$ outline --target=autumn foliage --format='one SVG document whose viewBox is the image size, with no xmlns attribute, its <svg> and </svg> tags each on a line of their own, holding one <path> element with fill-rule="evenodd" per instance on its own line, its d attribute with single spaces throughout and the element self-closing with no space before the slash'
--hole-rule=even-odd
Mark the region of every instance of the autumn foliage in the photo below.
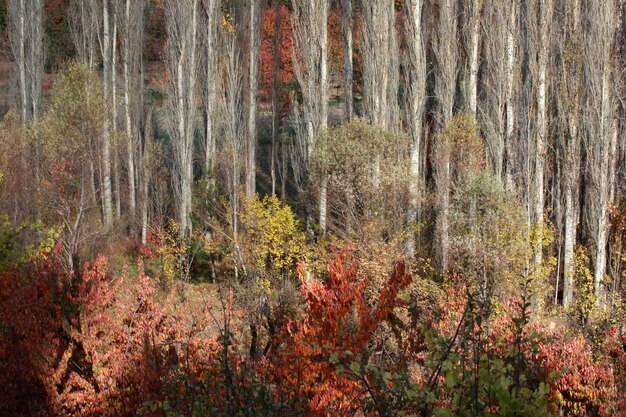
<svg viewBox="0 0 626 417">
<path fill-rule="evenodd" d="M 581 337 L 570 337 L 559 328 L 549 329 L 529 320 L 523 299 L 512 299 L 496 307 L 489 323 L 481 320 L 484 306 L 472 298 L 471 288 L 459 279 L 450 284 L 437 306 L 419 307 L 414 292 L 409 291 L 412 280 L 403 263 L 398 263 L 373 299 L 367 292 L 367 280 L 358 278 L 358 261 L 347 252 L 340 253 L 329 265 L 325 277 L 319 279 L 305 273 L 305 264 L 299 266 L 303 304 L 301 313 L 285 320 L 274 334 L 271 348 L 255 359 L 247 356 L 242 335 L 244 311 L 234 305 L 232 292 L 224 296 L 222 304 L 174 307 L 175 292 L 160 298 L 154 280 L 145 274 L 140 260 L 137 274 L 111 275 L 104 256 L 85 266 L 79 276 L 64 271 L 54 252 L 43 260 L 0 274 L 0 415 L 110 416 L 133 415 L 288 415 L 321 416 L 384 415 L 385 411 L 401 415 L 471 415 L 471 410 L 480 410 L 481 415 L 507 415 L 513 409 L 524 415 L 566 415 L 595 416 L 624 415 L 623 391 L 626 381 L 626 336 L 611 326 L 600 346 L 593 347 Z M 387 330 L 389 337 L 400 342 L 391 354 L 373 336 Z"/>
</svg>

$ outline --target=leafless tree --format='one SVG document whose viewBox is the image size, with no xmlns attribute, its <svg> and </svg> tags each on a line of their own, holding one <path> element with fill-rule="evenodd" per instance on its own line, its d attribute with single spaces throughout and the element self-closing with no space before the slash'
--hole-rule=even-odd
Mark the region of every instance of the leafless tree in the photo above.
<svg viewBox="0 0 626 417">
<path fill-rule="evenodd" d="M 186 235 L 191 233 L 192 227 L 190 215 L 191 211 L 193 172 L 194 118 L 196 107 L 196 85 L 197 67 L 196 69 L 198 0 L 166 0 L 164 4 L 168 39 L 166 49 L 166 64 L 168 76 L 168 95 L 167 106 L 170 123 L 169 129 L 174 151 L 175 167 L 174 171 L 175 197 L 177 208 L 177 215 L 181 234 Z"/>
<path fill-rule="evenodd" d="M 139 149 L 141 157 L 139 158 L 141 171 L 140 182 L 141 186 L 140 193 L 141 211 L 140 215 L 141 219 L 141 241 L 143 245 L 147 244 L 149 218 L 149 212 L 150 194 L 149 196 L 151 173 L 151 168 L 154 164 L 153 161 L 154 157 L 153 132 L 153 117 L 154 107 L 150 107 L 146 115 L 143 120 L 143 128 L 141 134 L 141 145 Z"/>
<path fill-rule="evenodd" d="M 548 61 L 551 42 L 551 32 L 553 12 L 553 0 L 532 0 L 527 3 L 527 22 L 529 34 L 528 50 L 529 58 L 529 67 L 533 91 L 535 95 L 534 107 L 535 111 L 534 141 L 533 145 L 534 177 L 532 191 L 533 200 L 532 219 L 537 226 L 537 239 L 533 259 L 534 265 L 540 265 L 542 261 L 542 243 L 545 197 L 544 182 L 548 132 L 547 107 L 547 81 Z"/>
<path fill-rule="evenodd" d="M 260 17 L 262 13 L 260 0 L 248 0 L 248 18 L 249 22 L 248 33 L 249 40 L 248 45 L 248 56 L 249 60 L 248 73 L 248 98 L 247 102 L 248 114 L 248 122 L 246 152 L 246 191 L 247 195 L 253 195 L 256 190 L 256 162 L 257 126 L 257 113 L 256 98 L 258 87 L 258 78 L 260 35 Z"/>
<path fill-rule="evenodd" d="M 507 18 L 506 49 L 506 66 L 507 70 L 506 79 L 506 91 L 505 95 L 506 117 L 505 129 L 506 133 L 505 140 L 505 164 L 506 168 L 505 181 L 506 186 L 510 191 L 513 187 L 514 159 L 513 151 L 514 149 L 513 143 L 516 120 L 515 115 L 516 88 L 521 78 L 518 73 L 519 67 L 518 62 L 518 55 L 516 51 L 519 40 L 517 35 L 519 31 L 518 19 L 519 11 L 519 0 L 511 0 L 508 4 L 509 6 Z"/>
<path fill-rule="evenodd" d="M 476 117 L 477 113 L 478 77 L 481 40 L 481 14 L 483 6 L 483 0 L 466 0 L 464 3 L 465 25 L 463 34 L 466 42 L 468 59 L 467 68 L 466 97 L 466 106 L 468 111 Z M 500 7 L 504 9 L 508 5 L 500 3 Z M 493 32 L 489 32 L 490 37 L 495 37 Z"/>
<path fill-rule="evenodd" d="M 559 78 L 557 91 L 558 133 L 557 138 L 558 142 L 562 176 L 561 183 L 564 209 L 563 274 L 563 307 L 569 307 L 573 301 L 574 287 L 574 249 L 576 241 L 576 231 L 578 223 L 579 202 L 579 172 L 581 153 L 581 130 L 580 126 L 583 60 L 583 54 L 580 0 L 568 0 L 563 3 L 559 12 L 561 30 L 558 35 L 556 73 Z"/>
<path fill-rule="evenodd" d="M 9 29 L 9 45 L 14 67 L 14 71 L 19 93 L 19 98 L 17 108 L 23 122 L 39 119 L 39 113 L 41 105 L 42 81 L 45 57 L 43 43 L 44 30 L 43 25 L 43 0 L 20 1 L 16 0 L 9 0 L 7 5 Z"/>
<path fill-rule="evenodd" d="M 216 124 L 218 86 L 219 82 L 218 69 L 218 33 L 220 17 L 218 0 L 202 0 L 201 17 L 201 25 L 202 29 L 199 34 L 201 45 L 202 68 L 199 72 L 200 91 L 202 99 L 204 118 L 204 146 L 205 154 L 204 163 L 205 179 L 209 188 L 214 190 L 215 184 L 214 178 L 215 170 L 216 144 L 217 129 Z"/>
<path fill-rule="evenodd" d="M 103 130 L 102 149 L 102 158 L 101 162 L 102 170 L 103 205 L 104 219 L 105 226 L 110 227 L 113 220 L 112 193 L 111 174 L 111 154 L 110 121 L 106 116 Z M 103 79 L 104 94 L 106 99 L 109 100 L 109 95 L 115 93 L 111 89 L 111 81 L 112 77 L 111 66 L 112 53 L 111 55 L 112 39 L 109 15 L 110 15 L 110 0 L 103 0 L 102 6 L 103 14 L 103 32 L 102 43 Z"/>
<path fill-rule="evenodd" d="M 295 74 L 301 89 L 303 106 L 302 112 L 298 112 L 298 106 L 294 108 L 296 128 L 296 143 L 294 155 L 297 161 L 294 165 L 296 172 L 305 173 L 299 176 L 308 182 L 309 162 L 315 146 L 315 139 L 319 130 L 327 127 L 328 109 L 327 91 L 328 87 L 328 30 L 327 25 L 329 9 L 329 0 L 293 0 L 293 30 L 296 48 L 293 52 L 293 58 Z M 322 186 L 319 199 L 319 224 L 323 234 L 326 228 L 326 187 Z"/>
<path fill-rule="evenodd" d="M 225 154 L 230 161 L 224 161 L 226 182 L 225 186 L 230 198 L 232 236 L 236 254 L 240 252 L 239 248 L 238 225 L 239 196 L 242 172 L 242 162 L 245 162 L 244 84 L 242 65 L 242 52 L 237 43 L 236 29 L 229 25 L 233 22 L 228 22 L 227 27 L 222 29 L 220 39 L 220 55 L 223 60 L 223 70 L 220 89 L 221 116 L 220 123 L 223 131 Z M 235 260 L 235 275 L 238 276 L 238 267 L 239 263 Z"/>
<path fill-rule="evenodd" d="M 598 302 L 602 304 L 607 257 L 606 251 L 608 228 L 608 211 L 610 172 L 612 153 L 617 134 L 615 118 L 615 106 L 612 83 L 615 81 L 613 56 L 616 24 L 616 5 L 614 1 L 594 0 L 585 3 L 584 14 L 584 35 L 585 65 L 584 70 L 586 99 L 583 118 L 586 129 L 586 147 L 589 183 L 585 205 L 586 220 L 595 251 L 594 284 Z"/>
<path fill-rule="evenodd" d="M 404 3 L 405 18 L 404 22 L 405 38 L 406 45 L 404 59 L 406 83 L 406 121 L 411 142 L 410 147 L 410 197 L 408 215 L 409 228 L 418 221 L 419 188 L 420 180 L 423 169 L 422 164 L 422 155 L 423 143 L 422 136 L 423 120 L 426 98 L 426 61 L 422 31 L 422 13 L 424 4 L 423 0 L 411 0 Z M 407 252 L 412 255 L 415 251 L 415 241 L 412 235 L 407 242 Z"/>
<path fill-rule="evenodd" d="M 142 113 L 143 89 L 142 69 L 143 31 L 144 0 L 125 0 L 119 6 L 123 7 L 122 30 L 123 35 L 120 39 L 122 48 L 124 106 L 123 112 L 124 116 L 124 127 L 126 143 L 126 157 L 128 173 L 129 207 L 130 225 L 134 227 L 137 201 L 137 177 L 136 173 L 139 126 Z"/>
<path fill-rule="evenodd" d="M 440 0 L 433 42 L 434 55 L 436 60 L 435 79 L 435 94 L 438 104 L 437 118 L 440 130 L 452 119 L 455 99 L 457 75 L 459 64 L 457 37 L 457 6 L 455 0 Z M 440 144 L 438 148 L 442 150 L 439 154 L 440 160 L 434 173 L 437 192 L 437 201 L 438 209 L 437 222 L 438 238 L 439 242 L 437 252 L 440 266 L 444 271 L 447 267 L 448 261 L 449 231 L 449 221 L 448 217 L 450 197 L 450 152 L 446 144 Z M 441 140 L 441 135 L 437 136 Z"/>
<path fill-rule="evenodd" d="M 481 86 L 480 108 L 478 112 L 478 120 L 480 121 L 485 139 L 489 162 L 493 173 L 503 179 L 505 151 L 506 144 L 509 139 L 507 135 L 508 95 L 510 72 L 508 59 L 503 59 L 508 53 L 509 46 L 508 42 L 510 15 L 513 4 L 508 2 L 504 4 L 497 0 L 487 0 L 484 5 L 482 23 L 483 30 L 490 35 L 484 37 L 484 62 Z"/>
<path fill-rule="evenodd" d="M 77 52 L 78 60 L 93 70 L 97 62 L 100 12 L 97 0 L 70 0 L 68 16 L 71 37 Z"/>
<path fill-rule="evenodd" d="M 352 118 L 354 112 L 353 105 L 353 92 L 354 88 L 353 81 L 353 24 L 353 7 L 352 0 L 342 0 L 342 26 L 344 53 L 344 117 L 347 122 Z"/>
<path fill-rule="evenodd" d="M 395 9 L 393 0 L 364 0 L 363 5 L 363 68 L 364 116 L 373 124 L 393 129 L 398 127 L 398 114 L 399 110 L 397 100 L 398 78 L 398 56 L 397 39 L 395 25 Z"/>
</svg>

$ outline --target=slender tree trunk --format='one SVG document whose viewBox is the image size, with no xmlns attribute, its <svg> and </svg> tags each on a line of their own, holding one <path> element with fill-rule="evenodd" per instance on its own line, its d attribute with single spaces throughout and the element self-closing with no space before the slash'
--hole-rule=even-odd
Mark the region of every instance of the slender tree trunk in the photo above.
<svg viewBox="0 0 626 417">
<path fill-rule="evenodd" d="M 344 55 L 344 117 L 346 121 L 350 121 L 354 113 L 353 106 L 353 34 L 352 32 L 353 16 L 352 0 L 342 0 L 342 25 L 343 33 Z"/>
<path fill-rule="evenodd" d="M 113 9 L 113 24 L 112 47 L 111 74 L 112 118 L 112 131 L 117 137 L 117 53 L 117 24 L 118 10 L 117 3 Z M 116 209 L 115 214 L 116 219 L 119 219 L 121 215 L 121 173 L 119 161 L 119 151 L 118 147 L 114 145 L 113 149 L 114 183 L 115 192 L 114 195 L 114 201 Z"/>
<path fill-rule="evenodd" d="M 104 223 L 107 228 L 111 226 L 113 218 L 112 201 L 111 173 L 110 140 L 110 122 L 108 114 L 105 118 L 103 134 L 102 155 L 103 177 L 103 199 Z M 109 0 L 103 0 L 103 23 L 104 27 L 103 44 L 103 49 L 102 53 L 103 57 L 104 79 L 104 94 L 107 99 L 109 98 L 110 75 L 110 65 L 111 57 L 110 50 L 111 42 L 109 20 Z"/>
<path fill-rule="evenodd" d="M 279 46 L 279 39 L 281 38 L 282 28 L 281 2 L 275 1 L 274 5 L 275 11 L 275 19 L 274 26 L 275 30 L 272 42 L 272 80 L 271 89 L 272 111 L 272 126 L 271 151 L 270 168 L 272 187 L 272 195 L 276 195 L 276 167 L 278 155 L 278 137 L 279 121 L 278 97 L 280 64 L 282 59 Z"/>
<path fill-rule="evenodd" d="M 250 7 L 249 11 L 250 27 L 249 62 L 248 110 L 248 136 L 247 151 L 246 192 L 248 196 L 254 195 L 256 191 L 256 103 L 258 67 L 259 35 L 258 23 L 259 5 L 257 0 L 250 0 Z"/>
<path fill-rule="evenodd" d="M 406 119 L 411 140 L 409 173 L 411 177 L 410 188 L 410 198 L 407 218 L 410 230 L 414 230 L 418 220 L 418 210 L 420 197 L 420 189 L 419 185 L 421 172 L 422 126 L 422 121 L 426 98 L 426 86 L 425 55 L 422 38 L 422 20 L 423 0 L 411 0 L 405 2 L 405 36 L 407 40 L 407 46 L 405 56 L 407 94 L 406 95 L 406 108 L 407 114 Z M 407 251 L 410 256 L 415 255 L 415 234 L 411 232 L 407 241 Z"/>
<path fill-rule="evenodd" d="M 433 48 L 437 64 L 435 76 L 435 94 L 438 99 L 439 108 L 437 116 L 440 130 L 444 128 L 452 118 L 455 98 L 458 63 L 456 27 L 457 11 L 455 0 L 443 0 L 440 5 L 439 13 Z M 438 215 L 437 219 L 438 241 L 436 250 L 439 260 L 439 265 L 442 271 L 446 270 L 448 266 L 449 232 L 450 171 L 450 155 L 449 144 L 443 143 L 436 145 L 442 149 L 439 157 L 438 166 L 435 172 L 435 182 L 438 198 Z M 443 140 L 443 135 L 437 135 L 437 141 Z"/>
<path fill-rule="evenodd" d="M 28 106 L 27 97 L 26 74 L 26 58 L 25 54 L 26 32 L 26 15 L 25 2 L 20 0 L 19 33 L 19 58 L 18 63 L 19 69 L 21 102 L 22 118 L 22 122 L 25 123 L 28 119 Z"/>
<path fill-rule="evenodd" d="M 477 115 L 477 103 L 478 81 L 479 60 L 480 42 L 480 17 L 482 6 L 482 0 L 472 0 L 467 3 L 470 9 L 468 13 L 469 20 L 468 24 L 470 29 L 469 38 L 469 60 L 467 94 L 467 106 L 470 113 L 476 117 Z"/>
<path fill-rule="evenodd" d="M 129 212 L 131 227 L 131 233 L 135 226 L 136 206 L 137 199 L 136 194 L 135 161 L 135 142 L 136 134 L 133 130 L 131 106 L 131 85 L 131 53 L 140 53 L 133 48 L 137 40 L 131 38 L 135 35 L 132 25 L 137 23 L 131 20 L 135 17 L 131 15 L 131 0 L 126 0 L 125 5 L 125 29 L 123 74 L 124 78 L 124 113 L 127 150 L 128 177 L 129 195 Z"/>
<path fill-rule="evenodd" d="M 547 125 L 546 91 L 548 55 L 550 46 L 550 34 L 552 22 L 553 0 L 538 0 L 538 35 L 536 81 L 534 88 L 536 88 L 536 131 L 534 157 L 535 168 L 533 197 L 534 195 L 533 218 L 537 228 L 537 233 L 533 258 L 535 266 L 542 265 L 544 207 L 545 203 L 544 190 L 545 161 L 546 157 Z"/>
<path fill-rule="evenodd" d="M 506 165 L 506 172 L 505 183 L 508 190 L 513 190 L 513 174 L 514 164 L 513 143 L 515 123 L 514 92 L 514 88 L 516 81 L 515 74 L 516 62 L 515 45 L 516 47 L 515 36 L 517 29 L 517 19 L 518 5 L 517 0 L 511 0 L 508 18 L 506 41 L 506 66 L 507 70 L 506 87 L 506 135 L 505 139 Z"/>
</svg>

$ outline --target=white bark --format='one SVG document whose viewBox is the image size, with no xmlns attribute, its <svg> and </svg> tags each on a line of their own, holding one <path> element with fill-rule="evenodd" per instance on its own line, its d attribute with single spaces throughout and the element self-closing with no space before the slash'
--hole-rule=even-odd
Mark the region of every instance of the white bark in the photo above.
<svg viewBox="0 0 626 417">
<path fill-rule="evenodd" d="M 18 94 L 17 109 L 23 123 L 33 120 L 38 120 L 41 102 L 43 69 L 45 60 L 43 44 L 43 0 L 33 0 L 29 1 L 9 0 L 7 4 L 9 45 L 10 54 L 13 61 Z"/>
<path fill-rule="evenodd" d="M 297 114 L 295 110 L 297 139 L 296 152 L 297 162 L 294 166 L 296 181 L 303 182 L 305 176 L 310 184 L 309 171 L 309 164 L 315 145 L 316 136 L 319 131 L 327 126 L 328 110 L 328 101 L 327 97 L 328 87 L 328 31 L 327 27 L 329 8 L 329 0 L 293 0 L 293 30 L 296 48 L 293 52 L 294 72 L 301 89 L 304 108 L 301 114 Z M 326 218 L 326 204 L 322 204 L 323 200 L 320 194 L 320 205 L 319 221 Z M 322 233 L 326 232 L 322 227 Z"/>
<path fill-rule="evenodd" d="M 110 122 L 108 114 L 104 122 L 104 126 L 102 146 L 103 196 L 103 201 L 104 223 L 106 227 L 110 227 L 113 219 L 112 198 L 111 173 L 110 140 Z M 103 0 L 103 46 L 102 50 L 104 75 L 103 80 L 105 97 L 108 101 L 111 73 L 111 69 L 110 65 L 111 59 L 111 41 L 109 21 L 109 0 Z"/>
<path fill-rule="evenodd" d="M 407 218 L 410 230 L 416 225 L 418 218 L 418 209 L 420 197 L 420 189 L 419 184 L 422 168 L 421 164 L 422 136 L 422 121 L 426 98 L 426 62 L 422 34 L 422 22 L 423 0 L 411 0 L 405 2 L 405 35 L 407 43 L 405 62 L 406 72 L 406 120 L 411 140 L 409 173 L 411 177 L 410 188 L 410 198 Z M 407 251 L 410 256 L 415 255 L 415 239 L 412 232 L 407 241 Z"/>
<path fill-rule="evenodd" d="M 580 5 L 579 0 L 569 0 L 565 5 L 563 19 L 563 28 L 559 44 L 561 60 L 558 73 L 562 79 L 559 83 L 559 106 L 558 111 L 561 115 L 561 128 L 566 132 L 562 141 L 563 153 L 563 163 L 564 225 L 563 258 L 563 307 L 568 308 L 574 300 L 574 262 L 576 238 L 576 233 L 578 222 L 578 200 L 580 153 L 580 142 L 579 121 L 581 117 L 580 108 L 580 94 L 582 90 L 582 51 L 580 17 Z"/>
<path fill-rule="evenodd" d="M 353 19 L 353 13 L 352 0 L 342 0 L 342 25 L 344 52 L 344 118 L 347 122 L 352 119 L 354 111 L 353 106 L 353 56 L 353 33 L 352 29 Z"/>
<path fill-rule="evenodd" d="M 477 117 L 477 111 L 478 76 L 479 66 L 480 38 L 481 16 L 481 12 L 483 0 L 472 0 L 465 3 L 469 10 L 467 10 L 468 20 L 466 23 L 469 29 L 468 44 L 469 63 L 468 68 L 467 101 L 467 106 L 470 113 Z M 503 4 L 499 7 L 505 7 Z"/>
<path fill-rule="evenodd" d="M 506 165 L 506 169 L 505 182 L 508 190 L 513 190 L 513 173 L 514 165 L 513 144 L 515 121 L 514 89 L 517 79 L 515 75 L 516 61 L 516 57 L 515 50 L 516 46 L 517 18 L 518 9 L 519 5 L 517 0 L 511 0 L 509 7 L 506 40 L 506 66 L 507 70 L 506 83 L 506 96 L 505 100 L 506 106 L 506 135 L 505 139 Z"/>
<path fill-rule="evenodd" d="M 598 304 L 603 304 L 604 284 L 607 256 L 606 252 L 608 225 L 608 213 L 611 149 L 616 127 L 614 118 L 615 112 L 614 103 L 613 50 L 615 30 L 617 26 L 615 5 L 614 1 L 593 0 L 585 4 L 587 8 L 585 12 L 589 20 L 589 25 L 585 35 L 585 71 L 587 100 L 586 113 L 587 142 L 586 146 L 589 162 L 589 196 L 585 199 L 587 221 L 595 248 L 594 285 Z"/>
<path fill-rule="evenodd" d="M 551 31 L 553 7 L 553 0 L 534 0 L 530 3 L 528 20 L 532 35 L 531 39 L 536 45 L 535 57 L 532 57 L 531 70 L 536 97 L 536 121 L 534 151 L 533 157 L 534 161 L 533 206 L 533 220 L 537 228 L 537 233 L 533 258 L 535 266 L 542 265 L 544 207 L 545 203 L 544 189 L 545 161 L 546 157 L 547 125 L 546 90 L 548 56 L 551 39 Z"/>
<path fill-rule="evenodd" d="M 248 116 L 247 149 L 246 186 L 246 194 L 251 197 L 256 191 L 256 144 L 257 138 L 256 119 L 257 115 L 256 104 L 256 99 L 258 79 L 258 68 L 260 37 L 260 33 L 258 21 L 260 13 L 258 0 L 250 0 L 249 19 L 250 24 L 249 33 L 250 33 L 249 54 Z"/>
<path fill-rule="evenodd" d="M 365 0 L 363 4 L 363 16 L 364 20 L 363 31 L 363 108 L 365 117 L 373 124 L 392 129 L 396 128 L 398 110 L 397 95 L 398 84 L 397 45 L 395 25 L 394 0 Z"/>
<path fill-rule="evenodd" d="M 437 116 L 440 130 L 452 119 L 455 97 L 458 66 L 458 52 L 456 23 L 457 17 L 456 0 L 442 0 L 434 36 L 434 51 L 437 65 L 435 75 L 435 94 L 438 100 L 439 106 Z M 435 172 L 435 182 L 438 198 L 438 215 L 437 219 L 438 241 L 437 253 L 440 267 L 444 272 L 448 265 L 449 229 L 449 221 L 448 217 L 450 194 L 450 150 L 446 149 L 448 144 L 438 144 L 442 151 L 438 157 L 443 159 L 438 162 L 438 166 Z M 438 135 L 437 140 L 441 140 L 443 135 Z"/>
<path fill-rule="evenodd" d="M 192 230 L 191 219 L 191 197 L 193 178 L 193 153 L 195 102 L 197 68 L 196 67 L 197 12 L 198 0 L 185 0 L 181 1 L 167 0 L 164 5 L 166 11 L 168 39 L 166 61 L 167 68 L 170 80 L 168 87 L 169 94 L 168 109 L 171 120 L 170 133 L 174 150 L 175 167 L 174 180 L 176 190 L 177 220 L 179 224 L 181 235 L 190 235 Z"/>
<path fill-rule="evenodd" d="M 218 66 L 217 52 L 218 46 L 219 6 L 219 0 L 202 0 L 203 12 L 203 20 L 202 24 L 205 30 L 202 35 L 203 44 L 202 48 L 204 64 L 204 70 L 201 74 L 201 87 L 205 124 L 204 128 L 205 154 L 204 166 L 207 185 L 208 189 L 214 189 L 216 142 L 216 134 L 215 130 L 216 122 L 216 111 L 218 76 L 216 75 Z"/>
</svg>

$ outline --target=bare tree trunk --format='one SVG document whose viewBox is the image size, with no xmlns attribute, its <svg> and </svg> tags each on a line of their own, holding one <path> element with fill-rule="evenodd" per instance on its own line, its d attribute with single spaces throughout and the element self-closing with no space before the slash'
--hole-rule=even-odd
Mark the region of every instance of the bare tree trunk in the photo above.
<svg viewBox="0 0 626 417">
<path fill-rule="evenodd" d="M 578 220 L 578 200 L 580 153 L 580 145 L 579 122 L 581 116 L 580 111 L 580 96 L 582 89 L 582 74 L 583 68 L 581 34 L 580 7 L 579 0 L 568 0 L 564 6 L 562 31 L 559 41 L 561 61 L 557 72 L 562 78 L 559 83 L 558 109 L 563 139 L 561 145 L 563 149 L 562 154 L 564 159 L 562 164 L 563 178 L 562 185 L 564 189 L 564 229 L 563 252 L 563 306 L 567 308 L 573 303 L 574 289 L 574 258 Z"/>
<path fill-rule="evenodd" d="M 224 71 L 221 88 L 222 120 L 226 148 L 231 157 L 230 176 L 227 181 L 228 191 L 230 195 L 231 212 L 230 214 L 234 248 L 235 254 L 234 258 L 235 278 L 239 277 L 239 250 L 238 227 L 239 197 L 239 190 L 241 178 L 241 160 L 245 160 L 245 139 L 244 134 L 246 129 L 244 122 L 243 77 L 241 63 L 241 52 L 237 45 L 237 36 L 222 26 L 221 39 L 222 41 L 220 55 L 224 57 Z"/>
<path fill-rule="evenodd" d="M 133 91 L 137 83 L 132 81 L 132 72 L 137 71 L 137 60 L 141 60 L 141 40 L 137 38 L 141 35 L 141 31 L 138 27 L 141 23 L 141 16 L 143 13 L 143 1 L 133 1 L 131 6 L 131 0 L 126 0 L 124 6 L 124 37 L 123 48 L 124 104 L 124 112 L 128 174 L 129 200 L 129 213 L 131 228 L 131 234 L 134 229 L 135 225 L 137 194 L 135 171 L 135 154 L 137 133 L 134 128 L 133 119 L 133 93 L 142 93 Z"/>
<path fill-rule="evenodd" d="M 364 29 L 363 38 L 363 80 L 364 102 L 363 108 L 366 118 L 373 124 L 394 129 L 398 110 L 397 93 L 398 68 L 396 58 L 397 46 L 395 24 L 394 0 L 365 0 L 363 4 Z"/>
<path fill-rule="evenodd" d="M 585 67 L 587 102 L 586 110 L 587 144 L 586 148 L 590 167 L 588 171 L 589 177 L 589 196 L 585 199 L 588 225 L 595 248 L 594 285 L 598 304 L 604 304 L 604 282 L 607 257 L 606 253 L 608 225 L 608 213 L 611 149 L 616 127 L 614 119 L 615 111 L 614 106 L 613 48 L 617 24 L 615 5 L 614 1 L 593 0 L 586 3 L 585 14 L 588 20 L 585 42 Z"/>
<path fill-rule="evenodd" d="M 484 134 L 488 159 L 493 173 L 504 181 L 505 161 L 505 149 L 507 145 L 507 117 L 509 109 L 507 107 L 508 82 L 509 74 L 513 72 L 513 57 L 510 63 L 502 57 L 507 55 L 508 50 L 507 37 L 509 33 L 509 19 L 510 9 L 513 5 L 508 3 L 504 4 L 498 0 L 487 0 L 483 9 L 482 26 L 486 33 L 490 34 L 483 39 L 485 64 L 483 68 L 482 86 L 485 92 L 481 96 L 481 109 L 477 116 Z"/>
<path fill-rule="evenodd" d="M 38 120 L 41 102 L 42 82 L 45 58 L 43 44 L 43 8 L 44 4 L 43 0 L 20 1 L 16 0 L 9 0 L 7 5 L 8 17 L 8 29 L 10 54 L 13 61 L 19 95 L 17 102 L 17 109 L 23 123 L 33 120 Z"/>
<path fill-rule="evenodd" d="M 256 136 L 257 132 L 256 125 L 256 99 L 258 79 L 258 64 L 260 39 L 260 34 L 258 21 L 260 13 L 260 5 L 258 0 L 250 0 L 249 17 L 249 22 L 250 26 L 249 31 L 250 40 L 249 45 L 249 64 L 248 107 L 247 155 L 246 172 L 246 194 L 249 196 L 254 195 L 256 191 Z"/>
<path fill-rule="evenodd" d="M 301 89 L 304 108 L 301 114 L 296 114 L 296 152 L 294 156 L 297 161 L 293 166 L 297 182 L 301 183 L 305 181 L 310 185 L 309 170 L 309 163 L 315 147 L 315 141 L 318 131 L 327 126 L 328 110 L 327 92 L 328 88 L 328 57 L 328 31 L 327 26 L 329 7 L 329 0 L 293 0 L 293 29 L 296 48 L 293 52 L 294 71 Z M 326 218 L 326 205 L 322 204 L 324 191 L 322 188 L 320 195 L 320 227 L 321 220 Z M 321 226 L 322 234 L 326 231 Z"/>
<path fill-rule="evenodd" d="M 200 73 L 202 98 L 204 113 L 205 124 L 204 128 L 205 152 L 204 171 L 205 169 L 205 179 L 209 190 L 215 190 L 215 170 L 216 136 L 215 128 L 218 76 L 216 75 L 218 66 L 217 54 L 218 44 L 219 4 L 219 0 L 203 0 L 203 19 L 202 24 L 205 29 L 202 34 L 203 50 L 204 71 Z"/>
<path fill-rule="evenodd" d="M 468 69 L 467 96 L 467 108 L 472 115 L 477 116 L 477 103 L 478 81 L 480 42 L 481 12 L 483 0 L 473 0 L 465 2 L 466 7 L 467 19 L 466 24 L 469 30 L 468 39 L 468 50 L 469 58 Z M 501 4 L 500 7 L 506 7 Z"/>
<path fill-rule="evenodd" d="M 515 50 L 516 46 L 517 18 L 519 7 L 518 0 L 511 0 L 508 12 L 506 42 L 506 65 L 507 69 L 506 86 L 506 136 L 505 141 L 506 163 L 506 171 L 505 182 L 508 190 L 513 190 L 513 172 L 514 166 L 513 143 L 515 123 L 514 94 L 514 89 L 517 79 L 515 75 L 515 70 L 517 67 Z"/>
<path fill-rule="evenodd" d="M 116 2 L 113 8 L 113 23 L 112 46 L 111 73 L 112 118 L 112 131 L 117 138 L 117 63 L 117 32 L 118 10 L 118 4 Z M 121 179 L 120 181 L 121 173 L 119 163 L 119 150 L 117 144 L 113 144 L 113 171 L 114 187 L 115 191 L 114 195 L 115 211 L 115 215 L 116 219 L 119 219 L 121 215 Z"/>
<path fill-rule="evenodd" d="M 198 0 L 166 0 L 164 4 L 167 18 L 167 25 L 168 39 L 166 59 L 167 68 L 170 78 L 168 108 L 172 123 L 170 131 L 174 150 L 175 165 L 174 180 L 176 190 L 177 218 L 182 236 L 190 235 L 192 231 L 191 216 L 191 197 L 193 177 L 193 151 L 195 103 L 196 75 L 197 70 L 196 66 L 197 12 Z"/>
<path fill-rule="evenodd" d="M 535 144 L 533 156 L 534 162 L 533 203 L 533 220 L 537 228 L 537 232 L 533 260 L 534 266 L 542 265 L 543 235 L 544 207 L 545 203 L 544 188 L 545 163 L 547 148 L 546 144 L 547 138 L 547 119 L 546 92 L 548 55 L 551 42 L 551 31 L 553 8 L 553 0 L 534 0 L 529 3 L 528 14 L 528 23 L 531 35 L 531 43 L 536 45 L 536 51 L 531 50 L 531 70 L 533 85 L 535 91 L 536 111 Z"/>
<path fill-rule="evenodd" d="M 272 195 L 276 195 L 276 167 L 278 155 L 278 134 L 279 124 L 278 93 L 280 76 L 279 75 L 281 59 L 281 54 L 279 46 L 279 40 L 281 36 L 282 30 L 281 1 L 275 1 L 273 5 L 275 9 L 274 36 L 272 42 L 272 80 L 271 89 L 272 111 L 272 130 L 271 145 L 270 168 L 272 187 Z"/>
<path fill-rule="evenodd" d="M 439 108 L 437 116 L 440 130 L 452 119 L 455 98 L 457 74 L 458 68 L 458 51 L 456 26 L 457 10 L 455 0 L 441 0 L 439 14 L 434 36 L 434 52 L 437 65 L 435 75 L 435 94 L 438 99 Z M 435 171 L 435 182 L 438 198 L 438 215 L 437 219 L 438 241 L 437 251 L 440 268 L 445 271 L 448 265 L 449 221 L 448 217 L 450 194 L 450 149 L 442 149 L 438 158 L 441 158 Z M 442 143 L 436 146 L 447 148 L 450 144 Z M 438 135 L 436 140 L 441 140 L 443 135 Z"/>
<path fill-rule="evenodd" d="M 149 192 L 150 180 L 150 171 L 153 164 L 152 157 L 153 150 L 152 139 L 153 108 L 151 106 L 144 120 L 143 141 L 141 163 L 142 178 L 141 179 L 141 239 L 142 245 L 147 245 L 148 229 L 148 214 L 150 198 Z"/>
<path fill-rule="evenodd" d="M 352 30 L 353 18 L 353 13 L 352 0 L 342 0 L 342 25 L 344 52 L 344 119 L 347 121 L 351 120 L 354 112 L 353 107 L 353 56 L 353 34 Z"/>
<path fill-rule="evenodd" d="M 103 193 L 103 201 L 104 223 L 107 228 L 111 226 L 113 218 L 112 199 L 111 174 L 110 139 L 110 122 L 108 114 L 104 122 L 102 149 Z M 109 18 L 109 0 L 103 0 L 103 46 L 102 50 L 104 74 L 103 81 L 105 98 L 108 100 L 111 80 L 111 42 Z"/>
<path fill-rule="evenodd" d="M 410 188 L 410 198 L 407 219 L 409 227 L 412 231 L 418 220 L 418 211 L 420 196 L 420 189 L 419 185 L 422 168 L 421 162 L 422 136 L 422 122 L 426 99 L 426 62 L 422 34 L 422 22 L 423 0 L 412 0 L 404 2 L 405 19 L 404 23 L 406 43 L 405 55 L 406 91 L 406 120 L 411 140 L 409 173 L 411 177 Z M 415 234 L 410 233 L 407 243 L 407 251 L 410 256 L 415 255 Z"/>
</svg>

